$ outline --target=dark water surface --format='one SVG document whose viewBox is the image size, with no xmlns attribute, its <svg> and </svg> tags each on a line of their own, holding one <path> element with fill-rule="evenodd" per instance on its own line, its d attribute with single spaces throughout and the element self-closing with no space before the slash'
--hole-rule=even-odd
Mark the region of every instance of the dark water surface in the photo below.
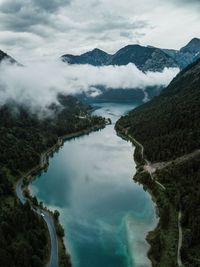
<svg viewBox="0 0 200 267">
<path fill-rule="evenodd" d="M 114 128 L 113 124 L 97 132 L 65 142 L 64 147 L 50 159 L 48 171 L 35 180 L 30 187 L 32 194 L 37 196 L 48 208 L 60 210 L 60 220 L 66 233 L 65 242 L 72 259 L 73 267 L 145 267 L 151 265 L 146 255 L 149 247 L 145 240 L 145 237 L 148 231 L 154 228 L 156 222 L 154 205 L 148 193 L 144 192 L 141 186 L 137 185 L 132 179 L 135 172 L 135 164 L 133 160 L 133 148 L 131 144 L 123 140 L 116 135 Z M 123 115 L 135 105 L 106 103 L 97 105 L 101 108 L 95 111 L 96 114 L 111 118 L 114 123 L 122 114 Z"/>
</svg>

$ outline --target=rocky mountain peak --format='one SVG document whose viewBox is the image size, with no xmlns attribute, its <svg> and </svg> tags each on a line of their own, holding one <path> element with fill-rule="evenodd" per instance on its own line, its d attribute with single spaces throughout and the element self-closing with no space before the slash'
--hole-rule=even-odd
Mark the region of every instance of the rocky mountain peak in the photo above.
<svg viewBox="0 0 200 267">
<path fill-rule="evenodd" d="M 184 52 L 196 53 L 200 52 L 200 39 L 198 38 L 193 38 L 187 45 L 180 49 L 182 50 L 179 51 Z"/>
</svg>

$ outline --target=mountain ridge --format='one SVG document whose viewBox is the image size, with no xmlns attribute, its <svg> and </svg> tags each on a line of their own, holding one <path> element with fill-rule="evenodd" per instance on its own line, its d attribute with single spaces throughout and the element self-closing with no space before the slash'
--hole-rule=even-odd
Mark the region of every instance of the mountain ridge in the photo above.
<svg viewBox="0 0 200 267">
<path fill-rule="evenodd" d="M 74 64 L 74 62 L 77 62 L 79 64 L 88 64 L 96 66 L 100 66 L 106 64 L 106 63 L 108 59 L 111 55 L 107 53 L 100 49 L 97 48 L 93 49 L 93 50 L 80 55 L 73 55 L 67 54 L 63 56 L 62 57 L 63 61 L 66 62 L 71 63 L 69 64 Z"/>
<path fill-rule="evenodd" d="M 193 38 L 187 45 L 183 47 L 179 50 L 171 49 L 164 49 L 151 46 L 143 46 L 136 44 L 131 44 L 124 47 L 120 49 L 114 54 L 109 54 L 104 51 L 97 48 L 80 55 L 74 55 L 68 54 L 61 56 L 62 60 L 70 64 L 89 64 L 95 66 L 120 65 L 126 65 L 132 63 L 136 65 L 140 70 L 145 72 L 150 71 L 158 71 L 160 72 L 164 70 L 164 68 L 173 68 L 177 67 L 182 69 L 193 62 L 200 57 L 200 38 Z"/>
</svg>

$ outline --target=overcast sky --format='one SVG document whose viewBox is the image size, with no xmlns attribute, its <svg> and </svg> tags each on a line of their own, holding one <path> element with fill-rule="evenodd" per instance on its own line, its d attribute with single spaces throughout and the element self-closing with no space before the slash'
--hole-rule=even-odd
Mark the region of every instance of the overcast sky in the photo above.
<svg viewBox="0 0 200 267">
<path fill-rule="evenodd" d="M 199 25 L 200 17 L 200 0 L 111 0 L 0 0 L 0 48 L 10 54 L 23 63 L 33 60 L 50 57 L 56 58 L 65 53 L 81 53 L 96 47 L 100 48 L 111 53 L 128 44 L 138 43 L 144 45 L 151 45 L 168 48 L 179 48 L 183 46 L 194 37 L 200 37 L 200 29 Z"/>
</svg>

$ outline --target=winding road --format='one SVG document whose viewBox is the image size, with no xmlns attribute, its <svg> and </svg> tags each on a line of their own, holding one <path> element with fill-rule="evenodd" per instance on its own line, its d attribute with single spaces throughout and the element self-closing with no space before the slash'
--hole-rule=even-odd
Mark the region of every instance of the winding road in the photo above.
<svg viewBox="0 0 200 267">
<path fill-rule="evenodd" d="M 166 189 L 166 187 L 159 182 L 154 178 L 153 173 L 155 173 L 157 169 L 162 169 L 172 164 L 172 161 L 168 162 L 163 162 L 152 164 L 144 158 L 144 148 L 142 144 L 140 143 L 130 135 L 128 135 L 128 137 L 133 143 L 138 145 L 140 147 L 141 151 L 141 155 L 142 157 L 145 161 L 144 170 L 148 172 L 150 175 L 152 180 L 165 191 Z M 182 217 L 182 213 L 181 210 L 179 210 L 178 215 L 178 238 L 177 257 L 177 263 L 178 267 L 179 267 L 183 266 L 181 256 L 181 251 L 183 240 L 183 234 L 181 222 Z M 176 159 L 174 162 L 179 163 L 184 161 L 198 154 L 200 154 L 200 150 L 197 150 L 192 153 L 188 154 Z M 126 130 L 125 131 L 126 136 L 128 132 L 127 130 Z"/>
<path fill-rule="evenodd" d="M 160 186 L 165 192 L 166 188 L 166 187 L 159 182 L 153 177 L 153 173 L 159 168 L 159 169 L 162 169 L 170 165 L 171 161 L 169 164 L 168 162 L 164 164 L 162 162 L 161 164 L 157 163 L 154 165 L 149 162 L 146 159 L 145 162 L 144 168 L 150 175 L 152 180 L 154 180 L 156 184 Z M 179 210 L 178 215 L 178 231 L 179 235 L 178 238 L 177 257 L 177 263 L 178 267 L 184 266 L 182 264 L 181 255 L 181 251 L 183 239 L 183 233 L 181 224 L 182 214 L 181 210 Z M 184 160 L 192 156 L 197 153 L 199 153 L 199 151 L 195 151 L 195 152 L 190 154 L 186 156 L 180 157 Z M 141 147 L 141 152 L 143 159 L 144 157 L 143 152 L 144 150 L 143 145 L 137 142 Z M 157 165 L 158 167 L 158 168 L 154 167 Z M 180 161 L 179 157 L 177 160 L 177 161 L 179 160 Z"/>
<path fill-rule="evenodd" d="M 51 252 L 49 261 L 47 265 L 47 267 L 58 267 L 59 265 L 58 252 L 58 243 L 55 225 L 54 222 L 52 215 L 47 211 L 40 208 L 31 206 L 31 209 L 40 216 L 42 216 L 42 217 L 46 224 L 48 228 L 49 233 L 51 242 Z M 56 144 L 45 152 L 41 154 L 40 160 L 40 164 L 36 166 L 27 173 L 24 177 L 27 177 L 41 169 L 43 169 L 47 163 L 47 159 L 51 152 L 52 152 L 63 143 L 63 139 L 59 138 L 57 144 Z M 16 184 L 16 189 L 15 187 L 16 194 L 19 200 L 23 205 L 28 201 L 24 195 L 22 188 L 23 181 L 22 177 Z"/>
<path fill-rule="evenodd" d="M 151 179 L 160 187 L 165 191 L 166 189 L 166 187 L 156 180 L 153 176 L 153 174 L 156 170 L 157 169 L 153 168 L 149 161 L 147 161 L 144 157 L 144 148 L 142 144 L 140 143 L 130 135 L 128 135 L 128 138 L 134 142 L 132 143 L 135 143 L 140 147 L 141 151 L 141 155 L 145 162 L 144 169 L 146 171 L 150 174 Z"/>
<path fill-rule="evenodd" d="M 51 251 L 49 263 L 48 262 L 47 267 L 58 267 L 58 244 L 56 231 L 53 219 L 51 214 L 45 210 L 38 208 L 31 207 L 32 210 L 40 216 L 42 216 L 43 220 L 46 222 L 48 229 L 51 241 Z M 23 205 L 28 201 L 25 197 L 23 193 L 22 187 L 23 179 L 21 179 L 17 182 L 16 187 L 16 194 L 18 198 Z"/>
</svg>

